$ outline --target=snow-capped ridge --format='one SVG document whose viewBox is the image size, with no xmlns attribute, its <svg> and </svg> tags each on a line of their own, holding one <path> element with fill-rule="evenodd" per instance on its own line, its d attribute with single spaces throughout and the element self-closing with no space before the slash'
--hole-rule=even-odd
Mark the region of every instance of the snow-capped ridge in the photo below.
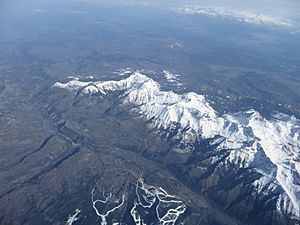
<svg viewBox="0 0 300 225">
<path fill-rule="evenodd" d="M 213 139 L 218 136 L 223 137 L 217 148 L 222 149 L 230 149 L 230 155 L 225 159 L 242 167 L 254 167 L 265 177 L 273 177 L 277 183 L 285 192 L 283 199 L 284 204 L 279 204 L 283 211 L 289 209 L 294 216 L 299 216 L 300 194 L 300 121 L 295 117 L 280 113 L 273 114 L 271 119 L 266 119 L 258 112 L 252 109 L 247 111 L 230 114 L 219 115 L 210 105 L 203 96 L 193 92 L 182 94 L 178 94 L 171 91 L 163 91 L 158 83 L 140 72 L 135 72 L 127 78 L 117 81 L 107 81 L 85 82 L 78 80 L 72 80 L 66 83 L 55 83 L 53 87 L 66 89 L 72 91 L 82 90 L 83 94 L 99 93 L 103 95 L 107 95 L 111 92 L 120 92 L 119 96 L 123 101 L 124 104 L 128 103 L 136 106 L 133 110 L 144 118 L 153 121 L 154 125 L 165 129 L 171 129 L 174 124 L 179 124 L 181 128 L 190 128 L 185 132 L 185 138 L 184 142 L 193 141 L 195 132 L 199 138 L 206 139 L 210 138 Z M 254 184 L 258 190 L 271 180 L 262 178 L 258 183 Z"/>
</svg>

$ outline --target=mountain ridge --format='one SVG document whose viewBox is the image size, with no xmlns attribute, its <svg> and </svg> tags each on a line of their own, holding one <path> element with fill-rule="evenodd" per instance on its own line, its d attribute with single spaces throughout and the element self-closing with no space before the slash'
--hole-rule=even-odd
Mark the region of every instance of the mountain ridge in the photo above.
<svg viewBox="0 0 300 225">
<path fill-rule="evenodd" d="M 166 129 L 172 129 L 176 124 L 180 125 L 184 137 L 181 141 L 184 143 L 192 143 L 195 139 L 195 133 L 202 139 L 210 139 L 221 142 L 215 147 L 219 150 L 226 149 L 230 149 L 230 155 L 226 157 L 225 162 L 229 162 L 234 164 L 239 167 L 253 169 L 263 176 L 252 184 L 258 193 L 268 187 L 269 192 L 276 192 L 279 187 L 283 189 L 284 193 L 280 195 L 277 200 L 277 209 L 279 213 L 286 214 L 295 219 L 300 214 L 298 205 L 300 205 L 300 160 L 299 156 L 300 150 L 300 121 L 295 117 L 280 113 L 273 114 L 272 118 L 268 120 L 264 118 L 256 111 L 252 109 L 247 111 L 230 114 L 219 115 L 209 104 L 202 95 L 192 92 L 181 94 L 174 93 L 173 91 L 162 91 L 160 87 L 159 83 L 139 72 L 134 72 L 127 78 L 117 81 L 81 81 L 76 78 L 65 83 L 56 82 L 52 87 L 65 89 L 85 95 L 99 94 L 101 96 L 107 95 L 111 92 L 117 92 L 123 104 L 129 103 L 136 106 L 132 110 L 151 122 L 156 127 Z M 221 141 L 218 137 L 224 137 Z"/>
</svg>

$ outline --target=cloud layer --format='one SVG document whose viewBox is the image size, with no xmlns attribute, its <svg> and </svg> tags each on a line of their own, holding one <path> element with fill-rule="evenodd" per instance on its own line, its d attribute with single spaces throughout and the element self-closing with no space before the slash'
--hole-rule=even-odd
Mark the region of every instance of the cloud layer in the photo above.
<svg viewBox="0 0 300 225">
<path fill-rule="evenodd" d="M 240 11 L 227 8 L 213 7 L 215 6 L 205 7 L 191 6 L 189 7 L 173 8 L 174 11 L 184 14 L 191 14 L 189 15 L 197 14 L 211 16 L 219 16 L 224 17 L 238 21 L 253 24 L 271 25 L 275 26 L 286 27 L 293 27 L 294 25 L 292 21 L 288 19 L 285 19 L 280 17 L 276 17 L 268 15 L 245 11 Z"/>
</svg>

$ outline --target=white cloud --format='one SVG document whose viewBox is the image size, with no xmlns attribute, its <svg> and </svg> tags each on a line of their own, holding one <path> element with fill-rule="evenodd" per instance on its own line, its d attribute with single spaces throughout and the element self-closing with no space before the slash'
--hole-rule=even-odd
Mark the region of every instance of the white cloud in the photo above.
<svg viewBox="0 0 300 225">
<path fill-rule="evenodd" d="M 190 7 L 173 8 L 174 11 L 184 14 L 191 14 L 189 15 L 197 14 L 211 16 L 219 16 L 224 17 L 238 21 L 248 23 L 254 24 L 271 25 L 285 27 L 293 27 L 294 25 L 292 21 L 291 20 L 279 17 L 272 16 L 264 14 L 260 14 L 252 12 L 235 10 L 228 8 L 224 8 L 212 6 L 208 7 L 188 6 Z"/>
<path fill-rule="evenodd" d="M 70 10 L 66 10 L 63 12 L 67 13 L 76 14 L 88 14 L 88 12 L 84 11 Z"/>
<path fill-rule="evenodd" d="M 34 10 L 33 11 L 33 12 L 38 13 L 44 13 L 46 11 L 42 9 L 36 9 Z"/>
<path fill-rule="evenodd" d="M 294 31 L 292 31 L 291 34 L 296 34 L 300 33 L 300 29 Z"/>
</svg>

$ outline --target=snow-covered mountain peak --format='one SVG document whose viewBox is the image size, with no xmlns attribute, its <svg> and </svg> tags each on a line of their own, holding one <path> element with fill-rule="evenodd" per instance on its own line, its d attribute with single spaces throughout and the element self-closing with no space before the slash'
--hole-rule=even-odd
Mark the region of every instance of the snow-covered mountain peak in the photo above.
<svg viewBox="0 0 300 225">
<path fill-rule="evenodd" d="M 111 92 L 117 92 L 124 104 L 132 104 L 136 106 L 133 111 L 141 115 L 145 119 L 150 121 L 158 128 L 171 129 L 175 124 L 179 126 L 185 137 L 182 142 L 193 142 L 196 136 L 201 139 L 213 139 L 218 137 L 222 137 L 221 142 L 217 145 L 216 150 L 228 149 L 230 153 L 225 162 L 233 163 L 240 167 L 257 169 L 258 172 L 262 174 L 263 178 L 255 183 L 258 190 L 264 190 L 261 188 L 269 183 L 271 178 L 276 180 L 276 185 L 284 190 L 284 195 L 278 204 L 280 209 L 288 211 L 295 216 L 300 214 L 299 210 L 300 198 L 300 121 L 294 117 L 280 113 L 275 113 L 271 119 L 266 119 L 258 112 L 253 109 L 246 111 L 230 114 L 219 115 L 210 105 L 206 100 L 204 96 L 192 92 L 183 94 L 178 94 L 171 91 L 163 91 L 157 82 L 139 72 L 136 72 L 127 78 L 119 81 L 107 81 L 85 82 L 78 80 L 72 80 L 66 83 L 55 83 L 54 87 L 67 89 L 73 91 L 82 90 L 83 94 L 99 93 L 103 95 L 107 95 Z"/>
</svg>

